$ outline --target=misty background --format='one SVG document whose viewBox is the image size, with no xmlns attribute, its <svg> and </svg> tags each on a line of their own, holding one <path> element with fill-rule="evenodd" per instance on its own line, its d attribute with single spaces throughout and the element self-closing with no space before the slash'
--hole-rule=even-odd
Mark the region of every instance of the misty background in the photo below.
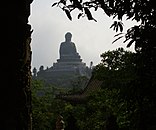
<svg viewBox="0 0 156 130">
<path fill-rule="evenodd" d="M 113 44 L 111 43 L 118 37 L 114 37 L 115 34 L 118 34 L 110 28 L 114 20 L 106 15 L 101 9 L 95 12 L 93 10 L 92 13 L 93 17 L 97 20 L 97 22 L 93 21 L 89 21 L 86 17 L 78 19 L 77 17 L 79 13 L 78 11 L 72 12 L 72 21 L 70 21 L 64 12 L 60 8 L 56 7 L 51 7 L 52 4 L 58 0 L 35 0 L 31 5 L 31 15 L 29 18 L 29 22 L 31 25 L 33 30 L 32 37 L 31 48 L 32 46 L 32 68 L 36 67 L 38 70 L 41 65 L 45 67 L 51 67 L 53 64 L 59 57 L 59 49 L 60 43 L 64 41 L 66 32 L 72 32 L 72 42 L 74 42 L 83 62 L 89 66 L 92 60 L 94 66 L 100 63 L 101 60 L 100 55 L 105 52 L 109 50 L 113 50 L 122 47 L 128 50 L 134 51 L 134 46 L 129 47 L 131 48 L 126 48 L 127 43 L 122 43 L 124 39 L 118 41 Z M 137 23 L 134 21 L 132 22 L 131 20 L 127 21 L 123 20 L 124 25 L 124 29 L 123 33 L 130 27 Z"/>
</svg>

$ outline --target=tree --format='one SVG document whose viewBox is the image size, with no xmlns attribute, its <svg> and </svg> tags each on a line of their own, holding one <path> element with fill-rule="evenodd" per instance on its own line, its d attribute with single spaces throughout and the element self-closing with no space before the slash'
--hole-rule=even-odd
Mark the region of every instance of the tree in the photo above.
<svg viewBox="0 0 156 130">
<path fill-rule="evenodd" d="M 151 90 L 150 85 L 146 86 L 147 84 L 144 85 L 142 84 L 148 81 L 142 81 L 140 80 L 141 76 L 139 75 L 138 74 L 138 65 L 137 67 L 138 61 L 138 55 L 137 53 L 127 52 L 125 51 L 121 48 L 117 49 L 119 50 L 113 51 L 109 51 L 101 55 L 103 59 L 102 59 L 100 64 L 96 66 L 93 72 L 93 75 L 97 78 L 104 81 L 104 83 L 102 87 L 103 91 L 99 92 L 96 96 L 94 94 L 93 97 L 97 97 L 96 99 L 92 98 L 93 101 L 98 102 L 98 101 L 103 103 L 105 107 L 108 107 L 117 117 L 118 123 L 120 127 L 120 128 L 127 129 L 137 130 L 142 129 L 149 129 L 154 130 L 156 126 L 154 124 L 153 120 L 154 120 L 156 116 L 155 111 L 155 106 L 153 100 L 154 100 L 153 93 Z M 139 85 L 141 84 L 143 85 L 141 86 Z"/>
<path fill-rule="evenodd" d="M 97 78 L 103 81 L 103 84 L 99 90 L 100 91 L 93 92 L 89 95 L 88 100 L 85 104 L 80 104 L 73 106 L 73 108 L 69 110 L 74 116 L 76 120 L 76 123 L 79 129 L 86 129 L 84 130 L 92 129 L 96 130 L 103 129 L 110 129 L 117 130 L 118 128 L 123 129 L 130 129 L 134 130 L 136 128 L 136 124 L 137 118 L 131 118 L 137 114 L 131 112 L 137 110 L 137 102 L 136 102 L 134 93 L 129 93 L 129 83 L 134 81 L 136 77 L 135 76 L 135 63 L 134 61 L 135 57 L 135 53 L 129 52 L 131 51 L 126 51 L 122 48 L 118 48 L 117 50 L 109 51 L 106 52 L 102 54 L 101 53 L 102 61 L 100 64 L 95 67 L 92 74 L 95 79 Z M 131 94 L 134 94 L 133 99 Z M 131 109 L 128 107 L 131 106 Z M 129 96 L 126 98 L 124 97 Z M 134 77 L 131 76 L 133 75 Z"/>
<path fill-rule="evenodd" d="M 68 93 L 76 94 L 77 93 L 81 93 L 84 88 L 84 86 L 85 88 L 87 84 L 89 79 L 85 76 L 79 76 L 77 77 L 71 81 L 72 87 L 72 88 Z"/>
<path fill-rule="evenodd" d="M 1 84 L 3 84 L 1 91 L 4 93 L 1 98 L 2 99 L 1 103 L 2 108 L 1 113 L 1 124 L 2 129 L 31 129 L 31 122 L 30 118 L 31 112 L 31 103 L 30 80 L 30 67 L 31 57 L 26 63 L 29 53 L 31 56 L 30 45 L 25 41 L 30 40 L 31 29 L 28 23 L 28 18 L 30 14 L 30 5 L 33 0 L 25 0 L 23 1 L 3 2 L 2 10 L 9 10 L 2 14 L 2 26 L 3 24 L 2 33 L 2 41 L 6 41 L 3 45 L 6 55 L 1 50 L 1 56 L 5 56 L 1 60 L 6 62 L 1 64 L 2 65 L 1 69 L 7 71 L 2 71 Z M 77 8 L 82 11 L 79 15 L 80 18 L 85 13 L 89 20 L 94 20 L 91 14 L 89 9 L 93 8 L 97 9 L 100 8 L 104 10 L 108 16 L 112 16 L 117 17 L 120 21 L 126 13 L 127 18 L 131 18 L 141 22 L 141 24 L 132 28 L 127 31 L 127 35 L 125 35 L 126 40 L 130 40 L 129 45 L 135 42 L 136 49 L 141 56 L 138 61 L 138 73 L 140 76 L 140 81 L 144 81 L 139 86 L 147 87 L 143 90 L 149 90 L 147 89 L 149 85 L 151 90 L 147 91 L 146 96 L 152 101 L 155 107 L 154 97 L 155 87 L 155 78 L 156 76 L 155 71 L 156 60 L 155 53 L 155 26 L 156 28 L 155 7 L 154 0 L 133 0 L 129 1 L 125 0 L 108 0 L 103 1 L 101 0 L 85 2 L 76 0 L 71 0 L 71 6 L 67 6 L 68 1 L 62 0 L 52 5 L 62 4 L 66 6 L 61 8 L 66 12 L 67 16 L 71 19 L 70 11 Z M 121 25 L 119 24 L 113 24 L 116 25 Z"/>
<path fill-rule="evenodd" d="M 95 103 L 102 102 L 99 104 L 105 108 L 104 113 L 106 113 L 106 115 L 112 115 L 117 117 L 118 124 L 120 129 L 135 129 L 136 127 L 136 120 L 138 119 L 135 112 L 138 108 L 136 104 L 137 104 L 137 102 L 136 97 L 138 93 L 133 93 L 138 89 L 134 86 L 130 85 L 131 84 L 137 79 L 137 76 L 135 70 L 136 62 L 135 64 L 136 53 L 130 51 L 126 51 L 122 48 L 118 48 L 118 49 L 112 51 L 108 51 L 102 54 L 101 55 L 102 59 L 100 64 L 96 66 L 93 72 L 93 75 L 97 78 L 103 81 L 102 90 L 92 96 L 91 100 Z M 135 119 L 131 118 L 132 115 L 137 119 Z"/>
<path fill-rule="evenodd" d="M 112 82 L 114 79 L 114 86 L 117 86 L 117 81 L 120 82 L 122 82 L 124 85 L 124 81 L 132 80 L 136 79 L 136 75 L 135 68 L 136 64 L 135 61 L 136 57 L 136 53 L 130 51 L 126 51 L 122 48 L 118 48 L 118 49 L 112 51 L 108 51 L 102 54 L 101 55 L 101 59 L 102 57 L 101 63 L 94 68 L 93 75 L 98 78 L 104 80 L 105 80 L 105 84 L 108 84 L 109 88 L 112 83 L 113 85 L 113 82 Z M 107 80 L 110 79 L 111 81 Z"/>
<path fill-rule="evenodd" d="M 123 27 L 122 24 L 122 20 L 124 16 L 128 19 L 135 20 L 141 24 L 134 26 L 128 29 L 126 34 L 120 33 L 115 36 L 119 36 L 115 41 L 123 37 L 125 38 L 124 42 L 127 42 L 127 47 L 129 47 L 133 44 L 135 44 L 135 49 L 137 53 L 136 68 L 137 78 L 138 76 L 137 80 L 134 81 L 132 86 L 137 86 L 137 89 L 139 96 L 137 96 L 140 109 L 139 108 L 140 114 L 139 112 L 140 120 L 139 118 L 140 124 L 138 122 L 138 129 L 144 130 L 148 129 L 148 126 L 153 126 L 154 128 L 152 129 L 155 129 L 152 119 L 155 120 L 156 118 L 155 114 L 151 113 L 155 113 L 154 109 L 156 105 L 155 98 L 156 98 L 154 93 L 156 89 L 156 56 L 155 58 L 156 52 L 156 40 L 155 36 L 156 32 L 156 8 L 154 5 L 154 0 L 92 0 L 86 1 L 80 0 L 72 0 L 68 1 L 66 0 L 62 0 L 58 2 L 57 2 L 52 5 L 53 6 L 57 5 L 59 7 L 64 11 L 69 19 L 72 20 L 71 13 L 73 10 L 77 9 L 81 12 L 78 15 L 78 19 L 82 16 L 87 16 L 88 20 L 92 20 L 97 21 L 93 17 L 91 11 L 91 9 L 95 9 L 96 12 L 98 8 L 99 9 L 102 9 L 105 13 L 107 15 L 110 17 L 116 18 L 120 21 L 114 21 L 114 22 L 111 27 L 112 28 L 117 32 L 119 27 L 121 32 Z M 147 125 L 146 120 L 147 115 L 144 113 L 150 110 L 151 114 L 148 118 L 149 120 Z M 152 106 L 146 107 L 147 109 L 143 109 L 145 104 L 144 103 L 145 99 Z"/>
<path fill-rule="evenodd" d="M 135 50 L 141 52 L 150 53 L 150 57 L 155 61 L 154 57 L 153 57 L 155 53 L 155 37 L 154 35 L 156 31 L 156 9 L 154 5 L 154 0 L 92 0 L 86 1 L 80 0 L 69 0 L 71 1 L 65 0 L 61 0 L 57 2 L 55 2 L 52 6 L 52 7 L 57 5 L 59 7 L 64 11 L 69 19 L 72 20 L 71 12 L 77 9 L 81 12 L 78 15 L 78 19 L 82 16 L 87 16 L 88 20 L 95 20 L 92 15 L 91 13 L 91 9 L 94 9 L 96 12 L 98 9 L 102 9 L 105 13 L 107 15 L 110 17 L 116 18 L 120 21 L 114 21 L 114 22 L 111 27 L 112 28 L 113 26 L 116 33 L 119 29 L 117 28 L 120 28 L 121 33 L 123 29 L 122 22 L 121 22 L 124 16 L 128 17 L 126 18 L 128 19 L 135 20 L 140 23 L 140 25 L 132 27 L 127 30 L 127 32 L 124 37 L 125 37 L 125 41 L 123 42 L 128 42 L 127 47 L 130 47 L 134 42 L 135 44 Z M 120 36 L 118 39 L 122 38 L 124 36 Z M 118 36 L 123 34 L 119 33 Z M 150 52 L 147 50 L 151 50 Z"/>
<path fill-rule="evenodd" d="M 32 124 L 33 130 L 38 130 L 51 129 L 55 129 L 55 125 L 57 117 L 60 112 L 64 110 L 64 104 L 66 104 L 62 101 L 58 100 L 54 98 L 55 96 L 54 86 L 47 84 L 44 81 L 40 80 L 32 80 L 31 84 L 32 94 Z"/>
<path fill-rule="evenodd" d="M 95 67 L 93 73 L 94 78 L 97 78 L 103 81 L 102 89 L 95 93 L 95 92 L 90 95 L 86 104 L 84 112 L 82 117 L 80 117 L 77 119 L 80 125 L 78 126 L 82 129 L 99 129 L 110 128 L 111 124 L 114 124 L 112 129 L 126 129 L 132 130 L 136 129 L 137 130 L 143 127 L 150 129 L 155 129 L 151 124 L 151 112 L 147 111 L 155 107 L 149 107 L 153 104 L 145 97 L 140 98 L 141 94 L 139 89 L 137 85 L 140 81 L 137 79 L 139 78 L 136 71 L 136 62 L 137 54 L 129 51 L 125 51 L 122 47 L 112 51 L 108 51 L 102 54 L 101 55 L 102 59 L 100 64 Z M 149 122 L 147 124 L 140 126 L 140 121 L 144 121 L 140 118 L 143 118 L 145 122 Z M 140 116 L 140 111 L 144 111 L 144 117 Z M 140 99 L 142 102 L 142 108 L 140 108 Z"/>
</svg>

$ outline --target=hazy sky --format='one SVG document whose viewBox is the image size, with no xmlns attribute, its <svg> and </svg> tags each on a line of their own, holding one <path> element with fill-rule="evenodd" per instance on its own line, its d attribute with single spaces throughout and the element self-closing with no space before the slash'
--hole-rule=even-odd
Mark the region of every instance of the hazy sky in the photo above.
<svg viewBox="0 0 156 130">
<path fill-rule="evenodd" d="M 97 20 L 97 22 L 93 21 L 89 21 L 85 18 L 77 19 L 78 12 L 76 12 L 76 11 L 72 13 L 73 19 L 72 21 L 69 20 L 63 11 L 59 8 L 55 7 L 51 7 L 52 4 L 59 0 L 34 0 L 32 4 L 31 5 L 31 15 L 29 18 L 29 22 L 31 25 L 33 30 L 31 47 L 32 45 L 32 68 L 35 67 L 38 69 L 42 64 L 45 68 L 47 67 L 51 67 L 53 64 L 59 57 L 59 49 L 60 43 L 64 41 L 65 40 L 64 36 L 67 32 L 71 32 L 72 34 L 72 40 L 75 44 L 77 48 L 77 50 L 81 57 L 83 62 L 85 62 L 89 67 L 90 62 L 93 61 L 93 65 L 95 65 L 99 64 L 101 60 L 100 55 L 101 54 L 106 51 L 111 50 L 117 49 L 119 47 L 124 47 L 125 49 L 126 44 L 122 43 L 123 41 L 122 39 L 117 42 L 113 44 L 111 43 L 117 38 L 114 38 L 115 33 L 110 27 L 113 22 L 112 18 L 110 18 L 104 14 L 105 13 L 101 10 L 96 11 L 98 12 L 91 12 L 93 13 L 93 17 Z M 125 29 L 131 26 L 136 22 L 127 21 L 129 22 L 125 22 Z M 133 50 L 132 46 L 129 50 Z"/>
</svg>

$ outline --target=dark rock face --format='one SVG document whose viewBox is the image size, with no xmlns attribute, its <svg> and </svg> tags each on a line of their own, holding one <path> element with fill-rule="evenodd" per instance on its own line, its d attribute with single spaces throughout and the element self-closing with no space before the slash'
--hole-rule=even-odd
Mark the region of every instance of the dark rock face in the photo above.
<svg viewBox="0 0 156 130">
<path fill-rule="evenodd" d="M 19 1 L 15 0 L 16 1 L 4 1 L 3 6 L 0 7 L 2 8 L 3 12 L 1 16 L 2 21 L 1 26 L 2 24 L 1 32 L 2 30 L 1 36 L 1 40 L 4 42 L 1 53 L 1 61 L 4 61 L 3 63 L 1 62 L 1 68 L 2 72 L 1 81 L 1 109 L 0 113 L 1 117 L 0 124 L 1 122 L 0 129 L 3 130 L 31 130 L 31 93 L 30 89 L 31 71 L 31 50 L 30 46 L 31 38 L 31 27 L 28 23 L 28 18 L 30 14 L 30 5 L 32 1 L 33 0 L 23 0 Z"/>
<path fill-rule="evenodd" d="M 71 41 L 72 35 L 70 32 L 67 32 L 65 35 L 65 41 L 60 44 L 60 50 L 59 48 L 60 55 L 60 59 L 57 59 L 57 62 L 52 64 L 54 65 L 45 70 L 43 70 L 38 72 L 37 77 L 45 80 L 49 83 L 50 83 L 61 86 L 71 86 L 71 81 L 75 78 L 79 76 L 85 76 L 89 78 L 91 75 L 91 69 L 87 67 L 85 63 L 83 63 L 81 58 L 79 54 L 76 49 L 75 43 L 74 43 Z"/>
</svg>

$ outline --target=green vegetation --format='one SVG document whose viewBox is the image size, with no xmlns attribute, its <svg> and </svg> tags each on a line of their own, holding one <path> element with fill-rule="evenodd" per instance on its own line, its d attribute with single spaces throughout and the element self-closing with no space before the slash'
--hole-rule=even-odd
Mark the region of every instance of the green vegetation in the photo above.
<svg viewBox="0 0 156 130">
<path fill-rule="evenodd" d="M 121 38 L 125 38 L 124 43 L 127 43 L 127 47 L 130 47 L 133 43 L 135 46 L 135 53 L 130 52 L 120 48 L 116 50 L 106 52 L 101 55 L 102 62 L 94 68 L 93 75 L 95 79 L 99 79 L 103 81 L 103 84 L 100 91 L 93 93 L 89 95 L 88 100 L 85 104 L 75 105 L 59 100 L 59 107 L 56 109 L 53 105 L 53 109 L 58 110 L 57 113 L 61 113 L 63 115 L 66 125 L 66 129 L 73 125 L 73 129 L 86 130 L 99 130 L 103 129 L 110 130 L 155 130 L 156 128 L 155 119 L 156 121 L 156 109 L 155 111 L 156 103 L 156 93 L 155 95 L 156 87 L 156 72 L 155 68 L 156 64 L 156 40 L 155 36 L 156 32 L 156 10 L 154 0 L 91 0 L 87 1 L 79 0 L 62 0 L 51 5 L 53 6 L 58 5 L 66 14 L 69 19 L 72 20 L 71 12 L 77 8 L 80 12 L 78 18 L 85 16 L 87 16 L 88 20 L 92 20 L 97 21 L 93 17 L 91 12 L 93 8 L 94 10 L 101 9 L 110 17 L 116 18 L 119 21 L 114 21 L 111 27 L 117 32 L 120 31 L 119 33 L 114 36 L 118 37 L 114 42 Z M 133 27 L 129 28 L 126 33 L 122 33 L 123 27 L 122 20 L 124 16 L 128 19 L 136 20 L 139 23 Z"/>
<path fill-rule="evenodd" d="M 66 122 L 66 128 L 67 126 L 67 120 L 69 119 L 70 113 L 73 108 L 73 106 L 69 103 L 55 98 L 56 95 L 59 94 L 64 94 L 69 93 L 71 94 L 80 92 L 84 86 L 83 83 L 85 83 L 87 79 L 84 77 L 79 77 L 78 79 L 73 81 L 73 88 L 61 88 L 60 86 L 58 87 L 51 85 L 47 84 L 42 80 L 32 80 L 31 84 L 32 92 L 32 118 L 33 130 L 47 130 L 51 129 L 54 130 L 55 128 L 55 126 L 56 120 L 59 114 L 63 114 L 63 116 Z M 81 83 L 83 84 L 79 86 L 75 86 L 78 84 L 77 83 Z M 75 88 L 76 87 L 78 88 Z"/>
<path fill-rule="evenodd" d="M 63 107 L 64 103 L 63 103 L 58 100 L 54 100 L 54 93 L 60 92 L 61 90 L 59 89 L 58 91 L 54 86 L 46 85 L 43 81 L 39 80 L 33 80 L 31 85 L 32 89 L 32 114 L 33 130 L 44 130 L 55 129 L 55 125 L 56 119 L 59 113 Z"/>
<path fill-rule="evenodd" d="M 129 51 L 125 51 L 122 47 L 117 49 L 118 50 L 108 51 L 102 54 L 101 53 L 102 62 L 94 68 L 93 75 L 94 79 L 98 79 L 104 81 L 102 85 L 100 90 L 93 93 L 88 97 L 88 101 L 84 104 L 73 105 L 71 103 L 60 100 L 54 98 L 54 87 L 50 86 L 46 86 L 40 81 L 34 81 L 33 86 L 33 106 L 34 128 L 41 128 L 45 129 L 54 128 L 57 116 L 61 114 L 64 118 L 66 129 L 72 125 L 75 129 L 84 130 L 94 130 L 107 129 L 111 127 L 114 130 L 126 130 L 124 129 L 133 130 L 138 130 L 143 128 L 147 128 L 153 130 L 155 129 L 155 125 L 154 120 L 156 116 L 155 112 L 155 108 L 150 95 L 148 95 L 154 93 L 143 86 L 139 86 L 140 82 L 138 73 L 137 72 L 137 60 L 139 57 L 137 54 Z M 40 94 L 40 90 L 45 93 Z M 80 82 L 80 78 L 76 83 Z M 146 124 L 142 124 L 143 121 Z M 75 91 L 72 92 L 75 93 Z"/>
<path fill-rule="evenodd" d="M 61 0 L 53 4 L 52 6 L 58 5 L 66 14 L 69 19 L 72 20 L 71 12 L 77 8 L 80 12 L 78 18 L 86 16 L 88 20 L 92 20 L 96 21 L 92 14 L 92 11 L 96 11 L 99 9 L 103 10 L 106 15 L 115 19 L 116 19 L 110 28 L 114 30 L 119 33 L 114 36 L 118 38 L 112 43 L 123 37 L 125 42 L 129 48 L 134 43 L 136 54 L 127 54 L 121 58 L 117 58 L 119 52 L 109 52 L 102 55 L 103 60 L 101 64 L 96 67 L 95 73 L 96 77 L 104 80 L 105 84 L 103 87 L 105 93 L 105 89 L 109 94 L 110 102 L 109 107 L 112 112 L 117 118 L 119 129 L 138 130 L 155 130 L 156 128 L 155 122 L 156 118 L 156 109 L 155 111 L 156 103 L 156 93 L 155 95 L 156 87 L 156 40 L 155 36 L 156 32 L 156 8 L 154 5 L 155 0 L 91 0 L 87 1 L 79 0 Z M 139 24 L 129 28 L 126 33 L 123 33 L 123 25 L 122 21 L 124 17 L 128 20 L 135 20 Z M 107 98 L 104 100 L 100 99 L 101 102 L 106 104 Z M 112 96 L 115 94 L 115 101 Z M 113 106 L 116 101 L 117 105 Z M 100 98 L 102 94 L 99 94 L 99 98 Z M 121 50 L 118 51 L 121 52 Z"/>
</svg>

